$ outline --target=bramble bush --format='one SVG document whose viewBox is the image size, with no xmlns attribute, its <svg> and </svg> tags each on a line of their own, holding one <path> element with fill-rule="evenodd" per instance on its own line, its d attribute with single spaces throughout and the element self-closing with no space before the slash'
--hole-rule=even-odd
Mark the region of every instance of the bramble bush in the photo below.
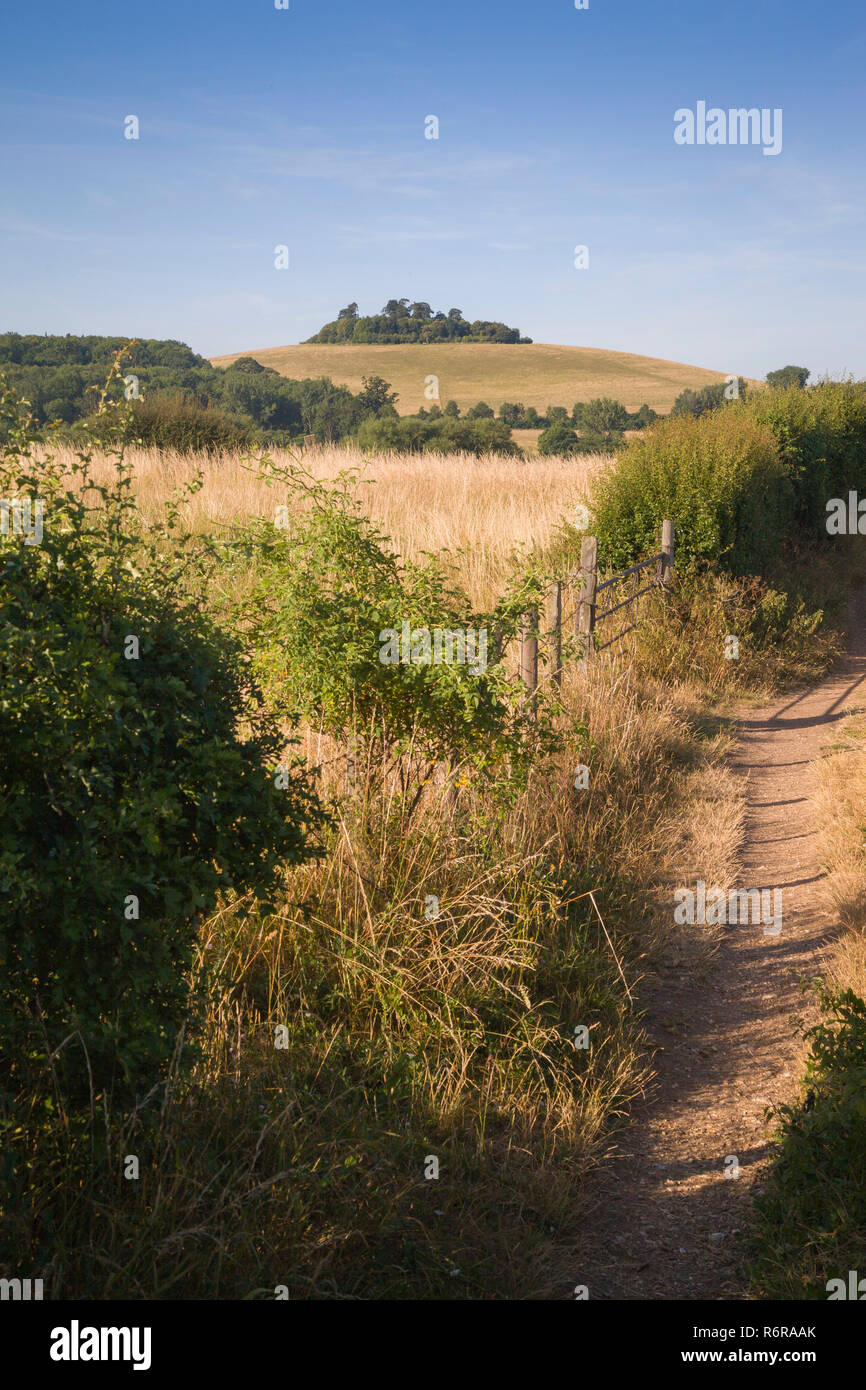
<svg viewBox="0 0 866 1390">
<path fill-rule="evenodd" d="M 190 1001 L 188 976 L 199 920 L 230 889 L 268 894 L 284 868 L 310 856 L 309 841 L 322 817 L 317 799 L 297 770 L 281 790 L 269 772 L 287 746 L 284 732 L 262 709 L 242 639 L 204 612 L 202 598 L 215 557 L 181 527 L 181 497 L 169 501 L 164 520 L 146 529 L 131 494 L 131 474 L 119 449 L 110 485 L 96 485 L 86 450 L 74 477 L 65 478 L 5 387 L 0 398 L 7 442 L 0 453 L 0 496 L 41 498 L 44 515 L 41 545 L 14 534 L 0 536 L 0 1006 L 0 1098 L 47 1093 L 47 1076 L 64 1097 L 110 1093 L 125 1099 L 153 1086 L 172 1054 Z"/>
<path fill-rule="evenodd" d="M 283 526 L 264 518 L 251 526 L 239 545 L 254 559 L 259 583 L 250 607 L 262 683 L 287 702 L 287 708 L 338 739 L 371 739 L 387 754 L 398 758 L 410 747 L 429 763 L 470 761 L 477 774 L 507 765 L 514 771 L 526 753 L 524 737 L 532 723 L 534 740 L 544 734 L 544 718 L 532 722 L 522 704 L 522 687 L 507 675 L 498 655 L 516 632 L 521 612 L 541 591 L 539 578 L 528 571 L 490 613 L 476 613 L 438 560 L 429 555 L 421 565 L 401 561 L 360 508 L 351 469 L 329 484 L 314 480 L 295 464 L 279 465 L 263 459 L 264 477 L 281 488 Z M 484 634 L 484 662 L 445 660 L 382 661 L 383 630 L 401 634 L 405 623 L 411 632 L 441 630 L 474 634 L 477 654 Z"/>
</svg>

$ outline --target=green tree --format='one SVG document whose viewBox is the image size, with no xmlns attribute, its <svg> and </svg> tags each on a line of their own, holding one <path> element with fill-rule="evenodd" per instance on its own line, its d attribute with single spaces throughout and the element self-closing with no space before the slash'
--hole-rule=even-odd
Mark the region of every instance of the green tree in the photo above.
<svg viewBox="0 0 866 1390">
<path fill-rule="evenodd" d="M 628 412 L 621 403 L 610 398 L 595 398 L 584 405 L 582 413 L 582 426 L 592 433 L 602 435 L 607 438 L 625 429 L 628 423 Z"/>
<path fill-rule="evenodd" d="M 740 377 L 737 381 L 737 396 L 731 396 L 732 383 L 722 382 L 709 384 L 697 391 L 686 388 L 676 399 L 671 412 L 672 416 L 690 415 L 697 419 L 707 413 L 721 408 L 736 399 L 744 400 L 748 397 L 746 381 Z"/>
<path fill-rule="evenodd" d="M 659 418 L 656 412 L 646 404 L 642 404 L 638 411 L 634 413 L 631 417 L 630 423 L 633 428 L 641 429 L 647 427 Z"/>
<path fill-rule="evenodd" d="M 538 450 L 541 455 L 548 455 L 567 456 L 577 451 L 580 447 L 578 438 L 574 430 L 570 428 L 566 421 L 558 420 L 543 431 L 538 440 Z"/>
<path fill-rule="evenodd" d="M 363 390 L 358 394 L 358 399 L 366 413 L 378 416 L 382 414 L 394 414 L 398 393 L 390 391 L 390 384 L 381 377 L 375 375 L 368 378 L 362 377 Z"/>
<path fill-rule="evenodd" d="M 804 388 L 810 373 L 810 369 L 789 365 L 781 369 L 767 373 L 766 380 L 769 386 L 774 389 L 784 389 L 790 387 Z"/>
</svg>

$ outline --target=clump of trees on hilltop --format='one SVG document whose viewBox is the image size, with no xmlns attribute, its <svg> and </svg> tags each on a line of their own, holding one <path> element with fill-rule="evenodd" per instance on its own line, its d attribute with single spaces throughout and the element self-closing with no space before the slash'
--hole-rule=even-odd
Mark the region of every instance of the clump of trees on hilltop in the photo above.
<svg viewBox="0 0 866 1390">
<path fill-rule="evenodd" d="M 414 302 L 405 299 L 390 299 L 378 315 L 359 316 L 357 303 L 353 302 L 339 311 L 335 320 L 328 323 L 306 342 L 313 344 L 395 344 L 448 342 L 531 343 L 532 339 L 521 336 L 519 330 L 497 321 L 467 321 L 458 308 L 434 312 L 428 302 Z"/>
</svg>

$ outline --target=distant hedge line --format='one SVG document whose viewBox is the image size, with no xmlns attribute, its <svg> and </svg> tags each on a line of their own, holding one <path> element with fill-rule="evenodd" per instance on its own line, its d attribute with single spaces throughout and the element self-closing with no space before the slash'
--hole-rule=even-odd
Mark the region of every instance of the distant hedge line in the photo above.
<svg viewBox="0 0 866 1390">
<path fill-rule="evenodd" d="M 715 563 L 733 574 L 766 573 L 778 560 L 786 543 L 798 532 L 813 540 L 826 535 L 827 502 L 832 498 L 845 498 L 851 488 L 866 494 L 866 382 L 824 382 L 806 389 L 767 390 L 696 418 L 684 415 L 660 421 L 623 448 L 612 470 L 599 479 L 592 502 L 601 562 L 619 568 L 658 548 L 659 523 L 666 517 L 675 523 L 677 566 L 688 571 Z"/>
<path fill-rule="evenodd" d="M 134 340 L 115 337 L 0 334 L 0 370 L 18 394 L 28 402 L 37 425 L 58 421 L 72 428 L 92 414 L 116 353 L 124 347 L 123 377 L 137 379 L 127 388 L 141 394 L 134 407 L 138 435 L 144 443 L 177 448 L 206 448 L 221 444 L 230 447 L 264 440 L 282 443 L 310 434 L 322 443 L 339 441 L 354 434 L 361 422 L 382 410 L 382 393 L 365 389 L 356 394 L 326 378 L 292 380 L 246 356 L 238 359 L 226 369 L 216 368 L 184 344 L 170 340 Z"/>
</svg>

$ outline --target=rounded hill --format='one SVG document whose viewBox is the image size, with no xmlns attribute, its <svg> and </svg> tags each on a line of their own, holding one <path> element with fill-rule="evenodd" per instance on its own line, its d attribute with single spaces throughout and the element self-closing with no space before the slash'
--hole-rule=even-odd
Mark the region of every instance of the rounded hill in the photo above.
<svg viewBox="0 0 866 1390">
<path fill-rule="evenodd" d="M 438 344 L 343 345 L 307 343 L 224 354 L 209 359 L 217 367 L 227 367 L 240 356 L 248 356 L 292 379 L 327 377 L 357 393 L 364 377 L 382 376 L 398 394 L 397 409 L 405 415 L 430 406 L 437 397 L 428 393 L 437 385 L 440 404 L 455 399 L 462 411 L 482 400 L 495 410 L 506 401 L 532 406 L 541 411 L 554 404 L 570 407 L 576 402 L 607 396 L 619 400 L 632 412 L 645 403 L 661 414 L 669 411 L 678 395 L 687 388 L 697 390 L 735 373 L 736 363 L 726 372 L 625 352 L 585 347 L 544 344 L 446 343 Z"/>
</svg>

